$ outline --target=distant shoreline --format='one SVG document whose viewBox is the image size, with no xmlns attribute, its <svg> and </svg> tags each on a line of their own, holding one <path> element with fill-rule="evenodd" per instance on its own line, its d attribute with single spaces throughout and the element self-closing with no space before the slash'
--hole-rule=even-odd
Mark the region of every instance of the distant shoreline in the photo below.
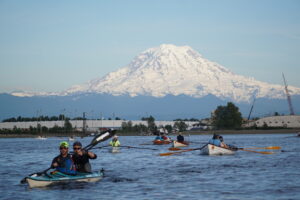
<svg viewBox="0 0 300 200">
<path fill-rule="evenodd" d="M 296 135 L 300 133 L 300 128 L 298 129 L 280 129 L 260 130 L 224 130 L 204 131 L 189 131 L 183 132 L 183 135 L 213 135 L 214 133 L 222 135 L 231 134 L 292 134 L 292 133 L 296 134 Z M 87 135 L 78 134 L 60 134 L 56 133 L 58 134 L 43 134 L 39 135 L 35 134 L 0 134 L 0 138 L 37 138 L 38 136 L 49 137 L 72 137 L 70 136 L 77 137 L 87 137 Z M 137 133 L 116 133 L 120 136 L 142 136 Z M 169 134 L 172 135 L 177 135 L 175 134 Z"/>
<path fill-rule="evenodd" d="M 260 130 L 255 129 L 247 130 L 223 130 L 205 131 L 193 131 L 185 132 L 185 134 L 196 135 L 211 135 L 215 133 L 218 134 L 286 134 L 293 133 L 297 134 L 300 133 L 300 128 L 298 129 L 278 129 Z"/>
</svg>

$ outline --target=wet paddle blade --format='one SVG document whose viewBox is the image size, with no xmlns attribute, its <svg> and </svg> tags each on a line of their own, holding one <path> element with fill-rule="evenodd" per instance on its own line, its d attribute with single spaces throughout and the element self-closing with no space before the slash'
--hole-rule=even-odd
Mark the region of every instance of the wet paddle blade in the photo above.
<svg viewBox="0 0 300 200">
<path fill-rule="evenodd" d="M 177 153 L 179 152 L 169 152 L 165 153 L 160 153 L 159 156 L 169 156 Z"/>
<path fill-rule="evenodd" d="M 170 147 L 172 148 L 168 148 L 168 150 L 173 151 L 178 151 L 182 150 L 182 149 L 174 147 Z"/>
<path fill-rule="evenodd" d="M 109 129 L 100 133 L 95 136 L 90 144 L 84 148 L 82 149 L 89 150 L 95 146 L 99 143 L 104 141 L 110 138 L 116 134 L 116 130 L 111 130 Z"/>
<path fill-rule="evenodd" d="M 249 148 L 242 148 L 245 149 L 262 149 L 275 150 L 279 150 L 282 148 L 279 146 L 272 146 L 268 147 L 263 147 Z"/>
<path fill-rule="evenodd" d="M 256 151 L 244 149 L 239 149 L 239 150 L 251 152 L 255 153 L 266 154 L 274 154 L 274 152 L 258 151 Z"/>
</svg>

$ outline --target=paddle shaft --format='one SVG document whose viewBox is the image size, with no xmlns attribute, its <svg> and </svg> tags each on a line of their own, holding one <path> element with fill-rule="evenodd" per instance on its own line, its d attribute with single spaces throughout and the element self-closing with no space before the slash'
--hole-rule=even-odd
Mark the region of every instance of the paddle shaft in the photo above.
<svg viewBox="0 0 300 200">
<path fill-rule="evenodd" d="M 148 148 L 144 148 L 131 146 L 127 146 L 121 145 L 121 147 L 131 148 L 142 149 L 154 150 L 158 150 L 159 149 Z"/>
<path fill-rule="evenodd" d="M 274 154 L 274 152 L 258 151 L 251 150 L 240 148 L 237 149 L 240 150 L 250 152 L 264 154 Z"/>
<path fill-rule="evenodd" d="M 246 148 L 241 148 L 244 149 L 262 149 L 275 150 L 279 150 L 282 148 L 279 146 L 271 146 L 267 147 L 260 147 Z"/>
<path fill-rule="evenodd" d="M 179 154 L 185 152 L 197 150 L 201 150 L 209 144 L 205 144 L 205 145 L 199 148 L 189 149 L 183 150 L 179 152 L 170 152 L 158 154 L 161 156 L 168 156 L 176 154 Z"/>
</svg>

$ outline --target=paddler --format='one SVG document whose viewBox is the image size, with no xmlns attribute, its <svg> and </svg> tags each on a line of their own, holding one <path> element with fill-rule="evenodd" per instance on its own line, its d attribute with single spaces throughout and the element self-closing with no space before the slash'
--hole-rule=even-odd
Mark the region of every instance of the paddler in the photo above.
<svg viewBox="0 0 300 200">
<path fill-rule="evenodd" d="M 109 144 L 113 147 L 119 147 L 121 145 L 118 139 L 118 137 L 119 136 L 115 135 L 112 140 L 112 142 L 111 140 Z"/>
<path fill-rule="evenodd" d="M 54 158 L 52 162 L 51 167 L 56 169 L 56 171 L 60 171 L 59 172 L 71 175 L 75 175 L 76 174 L 76 170 L 72 157 L 69 153 L 69 143 L 65 141 L 61 142 L 60 142 L 59 148 L 60 152 L 60 155 Z"/>
<path fill-rule="evenodd" d="M 213 145 L 221 147 L 221 145 L 220 136 L 216 134 L 214 134 L 212 139 L 210 139 L 208 143 Z"/>
<path fill-rule="evenodd" d="M 177 137 L 177 141 L 181 143 L 184 143 L 184 137 L 181 133 L 180 131 Z"/>
<path fill-rule="evenodd" d="M 73 148 L 74 152 L 73 157 L 74 163 L 76 167 L 76 170 L 79 172 L 89 173 L 92 172 L 90 162 L 89 164 L 89 159 L 96 159 L 97 157 L 98 156 L 94 153 L 89 151 L 84 151 L 86 150 L 82 149 L 82 145 L 81 142 L 77 141 L 73 143 Z"/>
</svg>

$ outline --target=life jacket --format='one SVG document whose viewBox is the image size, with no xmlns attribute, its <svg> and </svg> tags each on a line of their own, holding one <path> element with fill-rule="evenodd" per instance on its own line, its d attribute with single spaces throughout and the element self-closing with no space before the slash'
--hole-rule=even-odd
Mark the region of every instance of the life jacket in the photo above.
<svg viewBox="0 0 300 200">
<path fill-rule="evenodd" d="M 110 144 L 111 146 L 116 147 L 120 146 L 120 142 L 118 140 L 116 141 L 111 141 Z"/>
<path fill-rule="evenodd" d="M 62 160 L 60 160 L 60 165 L 57 167 L 56 168 L 57 171 L 67 174 L 71 175 L 75 175 L 76 173 L 76 168 L 72 159 L 70 155 L 68 155 L 68 156 L 64 158 L 62 157 L 58 158 Z"/>
</svg>

